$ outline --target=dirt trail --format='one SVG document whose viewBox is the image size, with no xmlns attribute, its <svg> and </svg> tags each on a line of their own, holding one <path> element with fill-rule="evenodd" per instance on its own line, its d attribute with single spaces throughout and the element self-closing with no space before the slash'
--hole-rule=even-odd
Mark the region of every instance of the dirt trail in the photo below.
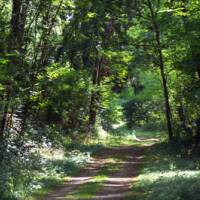
<svg viewBox="0 0 200 200">
<path fill-rule="evenodd" d="M 111 200 L 119 200 L 123 199 L 126 200 L 126 198 L 129 193 L 129 189 L 135 177 L 139 176 L 138 175 L 139 166 L 141 165 L 141 161 L 143 153 L 146 147 L 138 147 L 125 146 L 121 147 L 111 148 L 105 150 L 88 164 L 88 166 L 80 173 L 78 177 L 72 177 L 69 182 L 65 184 L 57 190 L 51 193 L 45 198 L 42 200 L 68 200 L 67 195 L 75 190 L 81 186 L 82 184 L 89 183 L 92 179 L 104 165 L 106 163 L 106 159 L 111 158 L 121 158 L 116 164 L 118 168 L 117 172 L 114 172 L 109 175 L 107 180 L 103 183 L 103 187 L 97 193 L 94 199 L 95 200 L 102 200 L 106 199 Z"/>
<path fill-rule="evenodd" d="M 116 155 L 123 159 L 118 163 L 117 163 L 119 166 L 119 170 L 116 172 L 110 175 L 106 182 L 103 184 L 103 188 L 97 193 L 95 198 L 92 199 L 94 199 L 105 200 L 103 199 L 114 200 L 126 200 L 126 197 L 129 195 L 130 191 L 130 187 L 133 183 L 135 177 L 136 178 L 137 177 L 139 172 L 137 171 L 139 170 L 142 163 L 141 161 L 142 157 L 145 147 L 119 147 L 121 148 L 112 149 L 110 153 L 111 153 L 111 157 L 112 156 Z"/>
</svg>

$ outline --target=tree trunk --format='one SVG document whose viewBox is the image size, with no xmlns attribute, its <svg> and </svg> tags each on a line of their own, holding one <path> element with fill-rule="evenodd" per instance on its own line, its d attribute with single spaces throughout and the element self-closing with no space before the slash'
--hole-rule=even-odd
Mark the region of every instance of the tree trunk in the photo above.
<svg viewBox="0 0 200 200">
<path fill-rule="evenodd" d="M 164 96 L 165 100 L 165 112 L 167 123 L 167 127 L 169 139 L 169 141 L 172 141 L 174 138 L 172 127 L 172 117 L 170 105 L 169 100 L 169 94 L 166 77 L 165 73 L 165 69 L 163 55 L 162 50 L 160 37 L 160 33 L 158 25 L 156 18 L 156 14 L 154 11 L 153 6 L 151 2 L 151 0 L 148 0 L 148 6 L 150 10 L 152 20 L 152 24 L 154 29 L 156 42 L 157 44 L 157 49 L 159 57 L 159 64 L 160 72 L 162 80 Z"/>
<path fill-rule="evenodd" d="M 96 91 L 94 91 L 91 96 L 90 108 L 89 119 L 89 125 L 91 126 L 95 125 L 97 112 L 98 108 L 99 98 L 100 94 L 98 90 Z M 101 72 L 102 58 L 97 57 L 96 60 L 96 64 L 95 62 L 96 68 L 93 74 L 93 85 L 94 87 L 98 87 L 100 85 L 101 79 Z"/>
<path fill-rule="evenodd" d="M 29 5 L 29 0 L 25 0 L 27 1 L 25 2 L 22 0 L 13 0 L 12 14 L 11 23 L 11 50 L 14 49 L 21 51 L 22 47 L 23 38 L 24 34 L 25 25 L 27 14 L 27 9 Z"/>
<path fill-rule="evenodd" d="M 96 121 L 97 109 L 98 95 L 97 91 L 96 93 L 95 91 L 91 96 L 90 108 L 89 119 L 89 125 L 93 126 L 94 124 L 95 126 Z"/>
<path fill-rule="evenodd" d="M 200 116 L 196 121 L 196 142 L 195 140 L 196 143 L 197 148 L 200 142 Z"/>
<path fill-rule="evenodd" d="M 193 133 L 191 128 L 189 128 L 187 119 L 185 109 L 182 102 L 180 102 L 180 104 L 178 108 L 177 108 L 180 120 L 183 128 L 188 137 L 188 138 L 191 142 L 192 137 L 192 133 Z"/>
<path fill-rule="evenodd" d="M 169 140 L 173 140 L 173 134 L 172 125 L 171 118 L 172 118 L 170 105 L 169 100 L 169 95 L 167 83 L 165 75 L 163 61 L 162 53 L 160 50 L 160 69 L 162 80 L 164 93 L 165 101 L 165 111 L 167 123 L 168 134 L 169 136 Z"/>
<path fill-rule="evenodd" d="M 5 106 L 2 119 L 1 124 L 0 131 L 1 139 L 5 138 L 4 137 L 4 131 L 6 127 L 7 119 L 8 109 L 9 105 L 8 107 L 8 100 L 5 104 Z"/>
</svg>

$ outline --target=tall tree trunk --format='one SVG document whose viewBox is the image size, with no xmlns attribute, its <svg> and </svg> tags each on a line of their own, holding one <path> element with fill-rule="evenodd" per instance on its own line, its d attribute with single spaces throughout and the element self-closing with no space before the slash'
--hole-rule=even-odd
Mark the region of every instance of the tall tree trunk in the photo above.
<svg viewBox="0 0 200 200">
<path fill-rule="evenodd" d="M 196 118 L 196 142 L 195 140 L 196 144 L 197 148 L 200 142 L 200 116 L 197 120 Z"/>
<path fill-rule="evenodd" d="M 6 152 L 7 146 L 7 141 L 5 139 L 5 131 L 7 123 L 7 116 L 9 107 L 8 102 L 9 104 L 9 100 L 7 98 L 9 97 L 6 97 L 5 102 L 5 108 L 4 106 L 3 116 L 1 121 L 0 130 L 0 164 L 1 166 L 4 159 L 4 153 Z"/>
<path fill-rule="evenodd" d="M 198 74 L 199 80 L 200 78 L 200 67 L 199 65 Z"/>
<path fill-rule="evenodd" d="M 98 95 L 97 91 L 96 93 L 95 91 L 91 96 L 90 108 L 89 119 L 89 125 L 93 126 L 94 124 L 95 126 L 96 121 L 97 109 Z"/>
<path fill-rule="evenodd" d="M 8 102 L 10 101 L 6 100 L 4 109 L 3 116 L 1 122 L 0 133 L 0 137 L 3 141 L 4 135 L 4 131 L 6 127 L 7 119 L 8 109 L 9 107 Z"/>
<path fill-rule="evenodd" d="M 177 109 L 180 120 L 183 128 L 189 139 L 190 140 L 192 139 L 192 135 L 193 131 L 192 130 L 188 125 L 188 121 L 186 116 L 186 112 L 185 109 L 183 105 L 182 99 L 180 99 L 180 104 Z"/>
<path fill-rule="evenodd" d="M 22 46 L 24 33 L 26 19 L 27 15 L 27 11 L 29 4 L 29 0 L 23 1 L 25 0 L 13 0 L 12 14 L 11 23 L 11 47 L 10 45 L 11 51 L 14 49 L 20 51 L 22 50 Z"/>
<path fill-rule="evenodd" d="M 100 94 L 98 90 L 96 91 L 94 91 L 91 96 L 90 108 L 89 119 L 89 125 L 91 126 L 95 125 L 97 112 L 98 108 L 99 98 Z M 100 85 L 101 79 L 101 72 L 102 58 L 100 58 L 97 56 L 95 64 L 96 65 L 93 75 L 93 85 L 94 87 L 98 87 Z"/>
<path fill-rule="evenodd" d="M 163 56 L 161 44 L 160 33 L 157 20 L 156 18 L 156 14 L 153 7 L 151 0 L 147 0 L 148 6 L 150 11 L 152 23 L 154 29 L 156 42 L 157 44 L 157 49 L 159 57 L 159 64 L 160 72 L 162 80 L 164 96 L 165 100 L 165 113 L 166 117 L 167 125 L 169 139 L 171 142 L 174 138 L 172 127 L 172 118 L 171 109 L 169 101 L 169 93 L 168 88 L 167 81 L 165 73 L 165 69 Z"/>
<path fill-rule="evenodd" d="M 169 95 L 167 83 L 164 70 L 163 58 L 161 50 L 159 50 L 160 64 L 160 70 L 162 79 L 164 95 L 165 99 L 165 111 L 167 123 L 168 134 L 169 136 L 169 140 L 173 140 L 173 134 L 171 118 L 172 118 L 171 110 L 169 100 Z"/>
</svg>

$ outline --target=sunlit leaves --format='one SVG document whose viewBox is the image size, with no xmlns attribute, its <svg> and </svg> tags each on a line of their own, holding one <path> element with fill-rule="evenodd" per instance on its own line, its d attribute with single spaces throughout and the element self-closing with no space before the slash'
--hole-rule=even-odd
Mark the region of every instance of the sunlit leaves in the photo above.
<svg viewBox="0 0 200 200">
<path fill-rule="evenodd" d="M 97 14 L 96 13 L 88 12 L 87 15 L 88 18 L 93 18 L 97 16 Z"/>
<path fill-rule="evenodd" d="M 131 27 L 128 31 L 127 33 L 129 37 L 130 37 L 136 40 L 139 39 L 147 37 L 147 35 L 149 31 L 141 26 L 142 25 L 137 25 L 132 27 Z"/>
<path fill-rule="evenodd" d="M 47 75 L 50 81 L 51 80 L 58 79 L 60 77 L 64 76 L 69 73 L 72 69 L 71 70 L 69 66 L 63 66 L 63 67 L 58 64 L 53 64 L 52 66 L 47 69 Z"/>
<path fill-rule="evenodd" d="M 3 65 L 4 65 L 8 64 L 9 60 L 5 59 L 0 59 L 0 66 Z"/>
<path fill-rule="evenodd" d="M 5 89 L 5 88 L 0 82 L 0 92 L 4 91 Z"/>
</svg>

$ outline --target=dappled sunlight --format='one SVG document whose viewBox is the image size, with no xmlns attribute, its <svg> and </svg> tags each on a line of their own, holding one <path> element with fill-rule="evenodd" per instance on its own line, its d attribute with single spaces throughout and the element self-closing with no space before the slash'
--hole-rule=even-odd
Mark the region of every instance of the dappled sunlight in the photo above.
<svg viewBox="0 0 200 200">
<path fill-rule="evenodd" d="M 50 148 L 43 148 L 39 149 L 40 154 L 42 158 L 52 160 L 60 160 L 64 159 L 65 153 L 62 149 L 58 149 L 52 148 L 48 147 Z"/>
<path fill-rule="evenodd" d="M 121 121 L 120 123 L 116 124 L 114 124 L 112 125 L 113 129 L 117 129 L 122 128 L 127 124 L 125 122 Z"/>
<path fill-rule="evenodd" d="M 159 179 L 171 179 L 180 177 L 185 178 L 189 178 L 196 177 L 200 176 L 200 172 L 196 170 L 197 171 L 192 171 L 186 170 L 188 171 L 176 171 L 160 172 L 149 173 L 139 176 L 139 177 L 141 180 L 146 181 L 153 182 L 158 180 Z"/>
<path fill-rule="evenodd" d="M 98 126 L 98 135 L 101 140 L 105 140 L 107 138 L 108 134 L 108 132 L 103 129 L 102 126 Z"/>
<path fill-rule="evenodd" d="M 152 173 L 141 175 L 138 180 L 133 187 L 133 191 L 139 194 L 138 199 L 139 200 L 147 199 L 148 200 L 171 200 L 175 197 L 178 199 L 184 199 L 188 200 L 189 199 L 196 200 L 200 198 L 199 190 L 200 188 L 199 177 L 200 179 L 200 172 L 198 171 L 176 171 L 172 172 L 168 171 L 170 172 L 156 173 Z"/>
<path fill-rule="evenodd" d="M 136 182 L 132 186 L 132 190 L 133 194 L 130 198 L 130 200 L 134 198 L 138 200 L 170 200 L 174 199 L 187 200 L 189 199 L 196 200 L 200 199 L 199 191 L 200 189 L 200 185 L 199 180 L 200 176 L 199 167 L 199 159 L 194 155 L 192 156 L 188 154 L 180 148 L 170 146 L 166 143 L 157 143 L 154 145 L 149 147 L 147 150 L 144 158 L 145 164 Z"/>
</svg>

